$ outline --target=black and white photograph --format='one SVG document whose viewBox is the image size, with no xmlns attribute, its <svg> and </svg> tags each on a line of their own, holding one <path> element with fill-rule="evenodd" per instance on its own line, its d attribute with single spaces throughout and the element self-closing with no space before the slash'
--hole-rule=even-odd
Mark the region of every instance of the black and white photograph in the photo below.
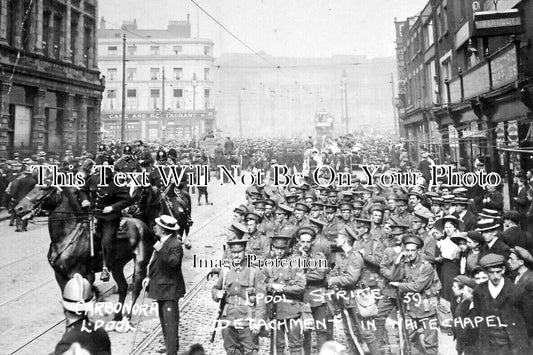
<svg viewBox="0 0 533 355">
<path fill-rule="evenodd" d="M 0 347 L 1 355 L 533 355 L 533 0 L 0 0 Z"/>
</svg>

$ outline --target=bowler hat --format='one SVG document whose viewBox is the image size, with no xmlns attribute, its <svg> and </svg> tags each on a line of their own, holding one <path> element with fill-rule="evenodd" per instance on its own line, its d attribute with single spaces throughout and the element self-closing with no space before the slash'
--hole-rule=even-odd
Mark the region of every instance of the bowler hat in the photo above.
<svg viewBox="0 0 533 355">
<path fill-rule="evenodd" d="M 466 235 L 466 237 L 470 239 L 479 243 L 479 244 L 483 244 L 485 241 L 483 237 L 481 232 L 477 231 L 468 231 Z"/>
</svg>

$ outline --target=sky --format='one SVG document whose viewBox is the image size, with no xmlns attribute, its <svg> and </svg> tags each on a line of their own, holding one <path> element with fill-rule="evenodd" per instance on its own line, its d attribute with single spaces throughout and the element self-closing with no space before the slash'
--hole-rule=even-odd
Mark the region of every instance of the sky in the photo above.
<svg viewBox="0 0 533 355">
<path fill-rule="evenodd" d="M 366 55 L 370 58 L 393 56 L 395 35 L 393 22 L 395 17 L 399 20 L 418 14 L 429 0 L 193 0 L 227 28 L 254 51 L 263 51 L 274 56 L 303 57 L 327 57 L 340 54 Z M 215 45 L 215 57 L 225 53 L 250 53 L 251 51 L 224 30 L 204 13 L 190 0 L 99 0 L 99 16 L 105 18 L 108 28 L 118 28 L 124 20 L 136 20 L 139 29 L 165 29 L 169 20 L 185 20 L 188 12 L 191 16 L 193 38 L 197 36 L 198 28 L 200 37 L 213 39 Z"/>
</svg>

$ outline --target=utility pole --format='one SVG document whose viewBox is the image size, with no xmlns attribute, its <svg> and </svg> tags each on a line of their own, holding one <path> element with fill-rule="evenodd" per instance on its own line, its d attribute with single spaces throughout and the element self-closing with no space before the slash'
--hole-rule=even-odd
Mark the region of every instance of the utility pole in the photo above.
<svg viewBox="0 0 533 355">
<path fill-rule="evenodd" d="M 392 93 L 392 103 L 393 111 L 394 129 L 395 135 L 399 140 L 399 123 L 397 115 L 397 111 L 395 103 L 395 94 L 394 85 L 393 74 L 391 71 L 391 81 L 390 81 Z"/>
<path fill-rule="evenodd" d="M 123 145 L 125 142 L 125 133 L 126 126 L 125 122 L 126 100 L 126 34 L 124 34 L 123 37 L 123 65 L 122 86 L 122 99 L 121 126 L 121 141 Z"/>
<path fill-rule="evenodd" d="M 239 133 L 239 138 L 241 138 L 243 137 L 242 126 L 242 115 L 241 96 L 241 91 L 239 91 L 238 100 L 238 115 Z"/>
<path fill-rule="evenodd" d="M 347 85 L 347 80 L 348 80 L 346 71 L 344 71 L 342 80 L 344 92 L 344 100 L 345 110 L 344 108 L 345 116 L 345 126 L 346 132 L 344 133 L 348 134 L 349 132 L 349 123 L 348 104 Z"/>
<path fill-rule="evenodd" d="M 162 129 L 162 143 L 165 144 L 165 139 L 166 141 L 167 134 L 166 130 L 168 129 L 168 125 L 165 106 L 165 69 L 163 66 L 162 71 L 162 111 L 161 109 L 162 118 L 161 116 L 163 126 Z"/>
</svg>

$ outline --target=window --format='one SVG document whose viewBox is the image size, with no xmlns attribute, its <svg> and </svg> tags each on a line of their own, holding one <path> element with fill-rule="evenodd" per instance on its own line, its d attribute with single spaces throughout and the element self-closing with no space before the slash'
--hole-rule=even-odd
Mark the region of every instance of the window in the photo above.
<svg viewBox="0 0 533 355">
<path fill-rule="evenodd" d="M 425 50 L 432 46 L 434 42 L 434 39 L 433 24 L 431 19 L 424 28 L 425 35 L 424 33 Z"/>
<path fill-rule="evenodd" d="M 150 55 L 155 56 L 161 55 L 160 54 L 160 47 L 158 46 L 151 46 L 150 49 Z"/>
<path fill-rule="evenodd" d="M 210 56 L 210 47 L 208 46 L 204 46 L 204 55 L 208 56 L 209 54 Z"/>
<path fill-rule="evenodd" d="M 127 108 L 131 110 L 137 108 L 137 102 L 136 89 L 128 89 L 127 92 Z"/>
<path fill-rule="evenodd" d="M 443 35 L 447 33 L 448 31 L 448 23 L 447 10 L 446 5 L 444 8 L 443 6 L 442 17 L 443 22 L 442 27 L 443 31 Z"/>
<path fill-rule="evenodd" d="M 158 89 L 151 89 L 150 92 L 152 107 L 154 110 L 159 108 L 159 104 L 160 90 Z"/>
<path fill-rule="evenodd" d="M 136 53 L 136 48 L 138 48 L 134 45 L 130 46 L 128 46 L 127 49 L 127 55 L 130 56 L 134 56 Z"/>
<path fill-rule="evenodd" d="M 183 72 L 183 68 L 173 68 L 173 76 L 174 80 L 181 80 L 182 78 Z"/>
<path fill-rule="evenodd" d="M 127 71 L 127 79 L 128 81 L 132 81 L 135 80 L 136 76 L 136 68 L 128 68 Z"/>
<path fill-rule="evenodd" d="M 158 68 L 151 68 L 150 71 L 151 80 L 159 80 L 159 75 L 160 69 Z"/>
<path fill-rule="evenodd" d="M 107 92 L 108 108 L 111 110 L 117 109 L 116 96 L 117 95 L 116 90 L 108 90 Z"/>
<path fill-rule="evenodd" d="M 183 47 L 179 45 L 175 45 L 177 46 L 173 46 L 173 51 L 175 55 L 179 55 L 182 54 L 183 50 Z"/>
<path fill-rule="evenodd" d="M 174 89 L 173 92 L 173 104 L 172 102 L 173 107 L 178 109 L 181 108 L 181 101 L 183 97 L 183 89 Z"/>
<path fill-rule="evenodd" d="M 107 80 L 112 81 L 116 80 L 117 78 L 117 68 L 108 68 L 107 73 Z"/>
<path fill-rule="evenodd" d="M 204 68 L 204 80 L 208 81 L 209 79 L 209 74 L 210 72 L 209 68 Z"/>
<path fill-rule="evenodd" d="M 118 50 L 117 46 L 108 46 L 107 48 L 107 52 L 109 56 L 116 56 L 118 54 Z"/>
<path fill-rule="evenodd" d="M 204 107 L 205 109 L 209 108 L 210 104 L 210 89 L 204 89 Z"/>
</svg>

